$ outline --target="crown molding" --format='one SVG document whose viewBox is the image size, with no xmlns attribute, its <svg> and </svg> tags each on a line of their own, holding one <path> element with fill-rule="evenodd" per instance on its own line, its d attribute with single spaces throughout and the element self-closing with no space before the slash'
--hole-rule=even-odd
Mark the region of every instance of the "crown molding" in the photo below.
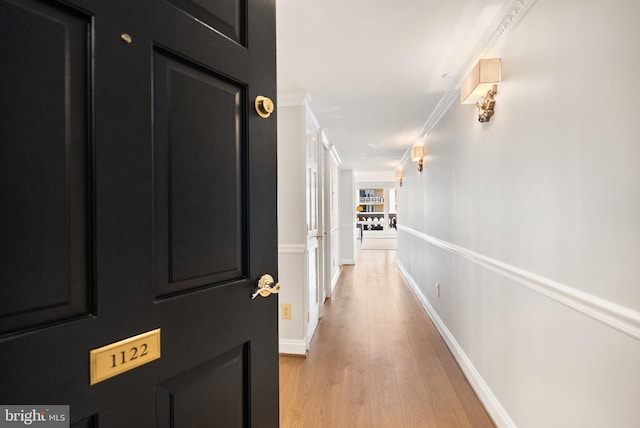
<svg viewBox="0 0 640 428">
<path fill-rule="evenodd" d="M 311 95 L 307 92 L 302 92 L 298 93 L 294 93 L 278 94 L 277 105 L 279 107 L 302 106 L 308 105 L 311 101 Z"/>
<path fill-rule="evenodd" d="M 318 131 L 322 129 L 310 105 L 312 98 L 308 92 L 303 92 L 299 93 L 278 94 L 277 105 L 279 108 L 288 107 L 305 107 L 305 112 L 306 118 Z"/>
<path fill-rule="evenodd" d="M 423 138 L 430 133 L 435 126 L 453 104 L 459 97 L 460 85 L 467 73 L 471 70 L 478 60 L 487 56 L 496 50 L 499 45 L 504 41 L 506 36 L 526 14 L 537 0 L 514 0 L 502 9 L 488 31 L 477 45 L 473 52 L 467 59 L 456 75 L 451 84 L 425 123 L 420 132 L 419 137 Z"/>
<path fill-rule="evenodd" d="M 407 162 L 410 160 L 411 156 L 412 147 L 409 147 L 400 160 L 399 164 L 399 168 L 402 169 L 404 169 Z"/>
<path fill-rule="evenodd" d="M 310 106 L 308 102 L 307 101 L 304 105 L 305 109 L 306 120 L 314 127 L 317 132 L 321 132 L 322 128 L 318 120 Z"/>
<path fill-rule="evenodd" d="M 329 148 L 330 153 L 332 157 L 338 166 L 342 165 L 342 161 L 334 145 L 330 145 Z"/>
</svg>

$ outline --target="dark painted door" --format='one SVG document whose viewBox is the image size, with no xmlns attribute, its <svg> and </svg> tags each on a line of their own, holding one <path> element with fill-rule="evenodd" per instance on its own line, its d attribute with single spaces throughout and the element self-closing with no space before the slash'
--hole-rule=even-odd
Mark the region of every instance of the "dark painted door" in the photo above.
<svg viewBox="0 0 640 428">
<path fill-rule="evenodd" d="M 259 117 L 253 105 L 257 95 L 275 97 L 275 0 L 146 0 L 124 1 L 84 0 L 0 0 L 0 302 L 0 405 L 70 404 L 72 426 L 129 427 L 274 427 L 278 425 L 277 296 L 250 298 L 260 275 L 277 273 L 276 187 L 276 117 Z M 90 386 L 90 350 L 160 328 L 161 358 Z M 116 354 L 112 365 L 129 363 L 134 354 Z"/>
</svg>

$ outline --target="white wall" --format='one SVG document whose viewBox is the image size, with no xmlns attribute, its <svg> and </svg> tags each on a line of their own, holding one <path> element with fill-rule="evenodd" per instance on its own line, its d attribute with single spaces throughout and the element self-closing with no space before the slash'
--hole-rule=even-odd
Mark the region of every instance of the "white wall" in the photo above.
<svg viewBox="0 0 640 428">
<path fill-rule="evenodd" d="M 307 238 L 306 223 L 306 153 L 305 140 L 306 126 L 305 107 L 303 103 L 287 106 L 278 105 L 278 195 L 279 282 L 282 286 L 278 296 L 279 302 L 291 304 L 292 316 L 290 320 L 283 320 L 279 313 L 280 352 L 294 354 L 304 354 L 306 350 L 306 334 L 305 330 L 306 312 L 305 308 L 306 284 L 306 242 Z"/>
<path fill-rule="evenodd" d="M 339 205 L 339 173 L 340 159 L 337 152 L 320 132 L 318 123 L 308 105 L 309 97 L 279 97 L 278 114 L 278 213 L 279 259 L 279 279 L 281 290 L 278 297 L 280 305 L 286 303 L 291 305 L 291 319 L 283 320 L 279 312 L 279 327 L 280 353 L 305 355 L 312 336 L 306 331 L 310 324 L 309 311 L 309 257 L 315 259 L 308 241 L 307 218 L 307 179 L 306 175 L 307 159 L 307 132 L 316 132 L 327 152 L 324 185 L 327 189 L 321 194 L 326 195 L 325 227 L 327 248 L 325 253 L 327 266 L 324 272 L 330 282 L 324 290 L 327 297 L 330 296 L 338 280 L 340 272 L 339 252 L 340 248 Z M 317 284 L 320 288 L 325 284 Z"/>
<path fill-rule="evenodd" d="M 395 183 L 395 170 L 389 171 L 356 171 L 355 174 L 356 178 L 356 182 L 366 184 L 370 183 L 375 184 L 391 184 Z"/>
<path fill-rule="evenodd" d="M 399 264 L 411 284 L 416 288 L 499 425 L 524 427 L 640 427 L 640 165 L 640 28 L 637 24 L 640 6 L 636 0 L 612 0 L 607 2 L 538 0 L 502 46 L 503 82 L 499 85 L 495 115 L 489 123 L 479 124 L 474 107 L 454 104 L 425 140 L 429 156 L 420 175 L 412 163 L 405 166 L 404 186 L 399 190 Z M 440 284 L 441 296 L 436 298 L 436 282 Z"/>
</svg>

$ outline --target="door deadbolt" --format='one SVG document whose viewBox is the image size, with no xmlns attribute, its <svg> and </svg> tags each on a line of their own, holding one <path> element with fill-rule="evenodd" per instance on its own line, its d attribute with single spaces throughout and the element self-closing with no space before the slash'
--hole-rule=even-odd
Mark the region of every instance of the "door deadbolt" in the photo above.
<svg viewBox="0 0 640 428">
<path fill-rule="evenodd" d="M 273 101 L 270 98 L 262 96 L 257 96 L 255 100 L 255 108 L 257 112 L 260 116 L 264 118 L 268 118 L 274 110 L 275 108 Z"/>
</svg>

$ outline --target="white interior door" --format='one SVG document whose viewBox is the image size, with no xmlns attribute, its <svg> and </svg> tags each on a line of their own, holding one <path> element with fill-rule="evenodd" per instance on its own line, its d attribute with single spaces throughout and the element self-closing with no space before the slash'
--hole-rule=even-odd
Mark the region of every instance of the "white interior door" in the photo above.
<svg viewBox="0 0 640 428">
<path fill-rule="evenodd" d="M 307 326 L 307 343 L 309 343 L 318 324 L 320 313 L 320 291 L 322 242 L 323 234 L 321 226 L 321 212 L 320 187 L 321 181 L 318 167 L 320 146 L 318 129 L 308 122 L 306 138 L 307 153 L 306 178 L 306 202 L 307 230 L 307 301 L 308 305 Z"/>
<path fill-rule="evenodd" d="M 317 169 L 318 173 L 317 194 L 318 236 L 317 242 L 318 244 L 317 267 L 317 290 L 319 310 L 319 318 L 322 318 L 324 313 L 324 302 L 326 298 L 326 285 L 327 281 L 326 268 L 327 261 L 326 250 L 328 243 L 328 221 L 325 210 L 326 205 L 327 183 L 325 169 L 325 163 L 327 159 L 327 149 L 321 141 L 318 145 L 318 152 Z"/>
</svg>

